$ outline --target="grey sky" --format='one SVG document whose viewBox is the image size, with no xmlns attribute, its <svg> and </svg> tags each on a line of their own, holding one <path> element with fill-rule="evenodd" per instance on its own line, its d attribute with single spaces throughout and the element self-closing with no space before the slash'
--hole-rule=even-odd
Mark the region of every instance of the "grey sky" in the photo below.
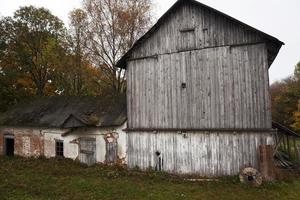
<svg viewBox="0 0 300 200">
<path fill-rule="evenodd" d="M 272 66 L 270 70 L 270 78 L 271 82 L 284 78 L 292 74 L 296 63 L 300 60 L 300 18 L 299 14 L 300 2 L 299 0 L 243 0 L 201 0 L 201 2 L 225 13 L 258 29 L 276 37 L 287 44 L 282 49 Z M 0 0 L 0 15 L 5 16 L 12 15 L 15 10 L 20 6 L 29 5 L 42 6 L 51 10 L 53 14 L 54 14 L 60 18 L 68 25 L 68 12 L 74 8 L 80 7 L 81 3 L 81 0 Z M 153 0 L 154 4 L 154 10 L 156 18 L 160 16 L 171 6 L 177 1 L 175 0 Z"/>
</svg>

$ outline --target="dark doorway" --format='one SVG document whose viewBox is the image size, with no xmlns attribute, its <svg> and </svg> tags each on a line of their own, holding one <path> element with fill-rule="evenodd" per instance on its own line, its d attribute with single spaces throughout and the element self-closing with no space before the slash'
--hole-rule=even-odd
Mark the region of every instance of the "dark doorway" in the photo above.
<svg viewBox="0 0 300 200">
<path fill-rule="evenodd" d="M 14 154 L 14 139 L 12 138 L 5 138 L 5 155 L 9 156 L 13 156 Z"/>
</svg>

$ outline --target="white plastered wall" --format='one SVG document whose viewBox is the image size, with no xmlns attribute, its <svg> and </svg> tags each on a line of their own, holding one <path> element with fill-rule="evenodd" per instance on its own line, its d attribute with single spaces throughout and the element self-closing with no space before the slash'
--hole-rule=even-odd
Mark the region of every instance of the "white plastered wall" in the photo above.
<svg viewBox="0 0 300 200">
<path fill-rule="evenodd" d="M 114 133 L 118 133 L 117 141 L 118 143 L 118 157 L 126 162 L 126 153 L 127 149 L 126 138 L 126 133 L 122 130 L 126 128 L 126 123 L 119 127 L 109 128 L 83 128 L 75 130 L 71 132 L 65 136 L 62 136 L 64 132 L 69 130 L 52 130 L 50 129 L 42 130 L 44 137 L 44 145 L 45 149 L 44 151 L 44 155 L 49 158 L 51 157 L 55 157 L 55 144 L 56 140 L 61 140 L 64 144 L 64 157 L 69 158 L 74 160 L 78 157 L 79 151 L 78 139 L 83 137 L 94 138 L 96 139 L 96 161 L 100 163 L 105 162 L 106 148 L 106 142 L 104 138 L 107 134 Z"/>
<path fill-rule="evenodd" d="M 62 140 L 64 144 L 64 157 L 72 159 L 76 159 L 76 158 L 78 154 L 78 144 L 70 143 L 78 137 L 79 136 L 72 135 L 66 136 L 68 137 L 63 137 L 62 134 L 66 131 L 58 130 L 43 130 L 42 132 L 44 136 L 44 156 L 48 158 L 55 157 L 56 155 L 55 144 L 57 140 Z"/>
</svg>

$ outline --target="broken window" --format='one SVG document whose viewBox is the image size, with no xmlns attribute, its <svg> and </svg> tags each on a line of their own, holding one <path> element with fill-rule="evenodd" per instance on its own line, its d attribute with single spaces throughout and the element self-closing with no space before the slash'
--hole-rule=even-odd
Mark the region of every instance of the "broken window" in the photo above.
<svg viewBox="0 0 300 200">
<path fill-rule="evenodd" d="M 62 156 L 63 158 L 64 154 L 64 146 L 63 141 L 59 140 L 57 140 L 56 143 L 56 156 Z"/>
</svg>

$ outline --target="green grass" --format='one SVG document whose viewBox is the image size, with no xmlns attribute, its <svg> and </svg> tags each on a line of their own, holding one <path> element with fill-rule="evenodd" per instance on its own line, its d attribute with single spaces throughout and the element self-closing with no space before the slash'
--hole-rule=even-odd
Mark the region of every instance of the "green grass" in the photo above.
<svg viewBox="0 0 300 200">
<path fill-rule="evenodd" d="M 188 182 L 178 177 L 163 173 L 147 172 L 141 172 L 137 170 L 129 171 L 119 167 L 110 167 L 98 165 L 89 167 L 70 160 L 58 159 L 33 159 L 0 157 L 0 199 L 64 199 L 92 199 L 111 200 L 126 199 L 130 200 L 149 199 L 157 200 L 164 199 L 170 200 L 189 199 L 207 199 L 211 200 L 216 199 L 232 200 L 239 199 L 259 200 L 278 199 L 300 199 L 300 179 L 295 178 L 287 181 L 270 184 L 265 184 L 259 188 L 255 188 L 238 183 L 237 177 L 222 179 L 217 182 Z"/>
</svg>

